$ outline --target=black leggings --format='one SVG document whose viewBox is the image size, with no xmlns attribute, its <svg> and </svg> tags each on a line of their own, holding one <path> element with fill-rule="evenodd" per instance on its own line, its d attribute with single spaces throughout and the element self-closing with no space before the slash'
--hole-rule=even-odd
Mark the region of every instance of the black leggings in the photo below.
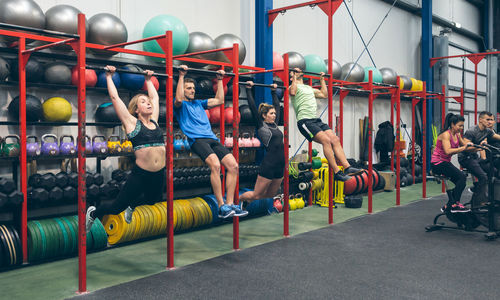
<svg viewBox="0 0 500 300">
<path fill-rule="evenodd" d="M 449 199 L 448 204 L 453 204 L 456 202 L 460 202 L 460 200 L 462 193 L 465 188 L 466 184 L 466 175 L 462 171 L 455 167 L 452 163 L 448 162 L 442 162 L 436 165 L 431 163 L 431 167 L 434 174 L 439 175 L 443 175 L 449 178 L 456 185 L 452 192 L 453 199 Z"/>
<path fill-rule="evenodd" d="M 100 205 L 94 212 L 94 216 L 100 219 L 105 215 L 112 214 L 118 214 L 125 210 L 129 206 L 133 208 L 145 204 L 152 205 L 163 200 L 163 189 L 166 179 L 165 168 L 164 168 L 156 172 L 145 171 L 136 165 L 133 168 L 131 173 L 128 177 L 126 182 L 116 198 L 113 202 Z M 144 198 L 140 196 L 144 194 Z"/>
</svg>

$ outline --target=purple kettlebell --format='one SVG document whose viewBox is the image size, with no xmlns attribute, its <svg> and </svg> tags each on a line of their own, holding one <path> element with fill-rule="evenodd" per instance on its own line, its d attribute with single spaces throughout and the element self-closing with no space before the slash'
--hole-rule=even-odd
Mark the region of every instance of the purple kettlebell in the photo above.
<svg viewBox="0 0 500 300">
<path fill-rule="evenodd" d="M 35 136 L 28 136 L 27 139 L 27 155 L 30 156 L 38 156 L 42 153 L 41 152 L 40 146 L 38 142 L 38 138 Z M 31 139 L 34 142 L 30 142 Z"/>
<path fill-rule="evenodd" d="M 104 155 L 102 154 L 107 154 L 108 149 L 107 148 L 107 141 L 105 137 L 101 135 L 97 135 L 92 138 L 93 153 L 95 154 L 99 154 Z M 96 139 L 100 139 L 102 141 L 100 142 L 96 141 Z"/>
<path fill-rule="evenodd" d="M 76 148 L 74 142 L 74 137 L 70 135 L 62 135 L 60 138 L 59 150 L 61 154 L 66 155 L 74 155 L 76 152 Z M 70 142 L 64 142 L 65 138 L 70 140 Z"/>
<path fill-rule="evenodd" d="M 59 148 L 57 142 L 57 136 L 53 134 L 46 134 L 41 137 L 42 142 L 41 151 L 43 155 L 53 156 L 59 154 Z M 50 139 L 54 140 L 51 142 L 47 141 Z"/>
<path fill-rule="evenodd" d="M 93 153 L 93 149 L 91 140 L 89 136 L 87 134 L 85 137 L 85 153 L 87 154 L 91 154 Z"/>
</svg>

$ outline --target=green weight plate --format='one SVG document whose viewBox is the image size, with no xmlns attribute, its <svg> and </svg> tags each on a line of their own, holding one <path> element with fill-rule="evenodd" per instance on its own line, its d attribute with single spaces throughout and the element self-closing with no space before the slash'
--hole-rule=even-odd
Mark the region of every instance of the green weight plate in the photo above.
<svg viewBox="0 0 500 300">
<path fill-rule="evenodd" d="M 62 255 L 67 255 L 69 250 L 69 242 L 68 233 L 65 227 L 62 222 L 59 218 L 54 218 L 53 220 L 57 223 L 59 231 L 60 231 L 63 237 L 63 246 Z"/>
<path fill-rule="evenodd" d="M 48 222 L 47 220 L 39 220 L 38 222 L 40 223 L 45 233 L 46 241 L 47 245 L 45 258 L 48 258 L 56 256 L 56 252 L 57 246 L 59 241 L 55 239 L 55 233 L 54 233 L 52 228 Z"/>
<path fill-rule="evenodd" d="M 34 225 L 31 221 L 27 223 L 28 231 L 28 260 L 31 262 L 36 261 L 39 257 L 41 248 L 40 245 L 40 239 L 39 235 L 34 227 Z"/>
<path fill-rule="evenodd" d="M 91 233 L 87 233 L 89 234 L 86 234 L 86 246 L 87 250 L 91 250 L 93 245 L 93 242 Z M 75 215 L 69 218 L 73 220 L 73 223 L 76 229 L 77 235 L 78 237 L 78 215 Z"/>
<path fill-rule="evenodd" d="M 98 240 L 97 245 L 94 240 L 94 245 L 95 249 L 102 249 L 106 247 L 107 245 L 107 235 L 103 225 L 98 218 L 95 222 L 96 224 L 96 236 L 98 237 L 97 242 Z"/>
<path fill-rule="evenodd" d="M 73 227 L 66 217 L 61 217 L 61 220 L 62 222 L 69 234 L 68 236 L 69 238 L 69 254 L 73 254 L 76 252 L 77 246 L 77 239 L 76 234 Z"/>
<path fill-rule="evenodd" d="M 64 255 L 65 247 L 65 242 L 62 231 L 57 222 L 56 222 L 53 218 L 48 220 L 49 224 L 53 227 L 53 229 L 56 233 L 57 241 L 58 239 L 57 249 L 56 251 L 58 256 Z"/>
<path fill-rule="evenodd" d="M 33 222 L 40 234 L 41 238 L 41 252 L 40 259 L 45 259 L 46 257 L 47 244 L 46 239 L 46 235 L 44 230 L 39 222 L 35 220 Z"/>
</svg>

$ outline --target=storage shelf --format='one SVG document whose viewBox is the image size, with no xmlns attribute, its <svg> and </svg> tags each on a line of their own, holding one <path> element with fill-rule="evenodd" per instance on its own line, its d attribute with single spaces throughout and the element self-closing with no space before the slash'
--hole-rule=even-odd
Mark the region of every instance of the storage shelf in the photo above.
<svg viewBox="0 0 500 300">
<path fill-rule="evenodd" d="M 28 156 L 27 159 L 28 161 L 41 160 L 56 160 L 65 159 L 76 158 L 79 156 L 75 155 L 62 155 L 46 156 L 42 155 L 40 156 L 34 157 Z M 126 157 L 134 156 L 134 153 L 122 153 L 120 154 L 108 154 L 104 155 L 98 154 L 88 154 L 84 156 L 87 158 L 94 158 L 105 159 L 109 157 L 123 157 L 128 156 Z M 19 160 L 18 156 L 14 156 L 16 157 L 0 157 L 0 161 L 17 161 Z"/>
</svg>

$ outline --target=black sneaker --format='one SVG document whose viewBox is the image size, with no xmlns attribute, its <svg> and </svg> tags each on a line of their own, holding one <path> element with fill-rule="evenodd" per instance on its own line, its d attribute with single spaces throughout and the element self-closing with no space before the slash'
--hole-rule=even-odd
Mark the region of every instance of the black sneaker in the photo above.
<svg viewBox="0 0 500 300">
<path fill-rule="evenodd" d="M 460 203 L 458 202 L 451 206 L 450 211 L 452 213 L 463 213 L 470 212 L 470 209 L 467 208 Z"/>
<path fill-rule="evenodd" d="M 351 180 L 351 176 L 347 175 L 343 172 L 342 171 L 338 171 L 338 172 L 334 174 L 334 180 L 340 181 L 344 182 L 349 180 L 350 178 Z"/>
<path fill-rule="evenodd" d="M 365 169 L 354 168 L 356 167 L 349 166 L 348 168 L 344 169 L 344 173 L 350 176 L 357 175 L 363 172 L 364 170 Z"/>
<path fill-rule="evenodd" d="M 441 210 L 442 213 L 446 212 L 448 210 L 448 206 L 447 205 L 443 205 L 445 206 L 442 206 L 440 210 Z"/>
</svg>

